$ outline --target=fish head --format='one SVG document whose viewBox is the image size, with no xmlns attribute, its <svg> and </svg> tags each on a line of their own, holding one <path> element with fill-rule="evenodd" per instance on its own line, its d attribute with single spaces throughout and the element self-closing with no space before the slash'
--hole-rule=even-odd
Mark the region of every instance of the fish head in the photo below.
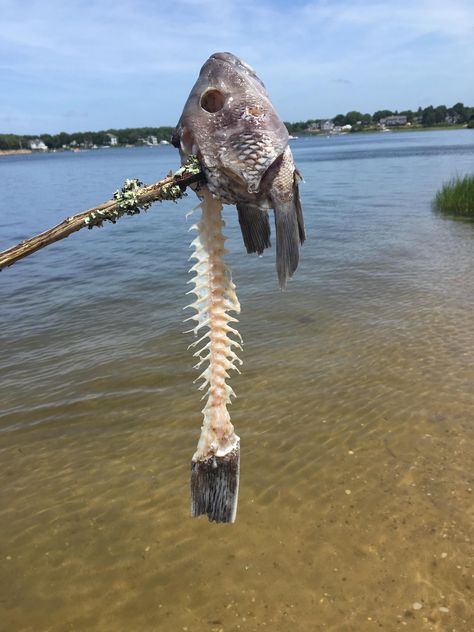
<svg viewBox="0 0 474 632">
<path fill-rule="evenodd" d="M 288 143 L 288 132 L 273 108 L 264 85 L 255 72 L 250 66 L 231 53 L 215 53 L 205 62 L 187 100 L 173 137 L 173 144 L 179 148 L 183 161 L 191 154 L 197 155 L 206 174 L 211 191 L 229 203 L 235 203 L 246 196 L 257 194 L 264 174 L 277 158 L 282 156 Z"/>
<path fill-rule="evenodd" d="M 275 217 L 277 270 L 280 287 L 284 288 L 298 265 L 299 249 L 305 238 L 304 226 L 298 186 L 299 175 L 295 167 L 288 143 L 288 131 L 272 106 L 264 85 L 251 67 L 231 53 L 214 53 L 204 64 L 188 98 L 173 136 L 173 144 L 179 148 L 183 163 L 191 153 L 198 157 L 206 178 L 206 186 L 212 195 L 223 203 L 236 205 L 243 237 L 247 251 L 261 253 L 270 246 L 270 228 L 267 209 L 273 208 Z"/>
</svg>

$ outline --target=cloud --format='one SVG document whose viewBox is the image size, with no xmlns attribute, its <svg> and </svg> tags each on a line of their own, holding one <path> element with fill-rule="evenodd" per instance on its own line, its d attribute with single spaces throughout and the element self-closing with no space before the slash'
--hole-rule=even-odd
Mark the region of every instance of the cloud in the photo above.
<svg viewBox="0 0 474 632">
<path fill-rule="evenodd" d="M 176 0 L 167 4 L 150 0 L 78 0 L 41 2 L 26 0 L 20 5 L 14 0 L 0 0 L 0 90 L 3 96 L 0 112 L 30 109 L 31 120 L 38 116 L 38 126 L 47 118 L 61 117 L 67 111 L 79 113 L 68 118 L 70 126 L 82 125 L 80 112 L 89 112 L 88 125 L 97 126 L 108 120 L 110 125 L 172 124 L 176 119 L 201 66 L 211 52 L 230 50 L 250 63 L 263 79 L 283 118 L 288 120 L 333 115 L 339 111 L 415 107 L 419 94 L 429 94 L 441 102 L 462 100 L 474 103 L 474 82 L 468 81 L 474 62 L 474 4 L 469 0 L 452 0 L 447 4 L 438 0 L 383 2 L 379 0 L 321 0 L 287 3 L 280 0 Z"/>
</svg>

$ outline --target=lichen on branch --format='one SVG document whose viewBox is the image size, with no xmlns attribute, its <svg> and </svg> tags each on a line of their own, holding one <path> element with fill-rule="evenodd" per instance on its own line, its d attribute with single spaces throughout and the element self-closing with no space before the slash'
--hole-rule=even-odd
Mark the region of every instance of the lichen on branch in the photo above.
<svg viewBox="0 0 474 632">
<path fill-rule="evenodd" d="M 138 179 L 127 179 L 122 187 L 114 193 L 112 199 L 93 208 L 68 217 L 59 224 L 0 253 L 0 270 L 11 265 L 17 261 L 55 242 L 65 238 L 83 228 L 101 227 L 104 221 L 115 223 L 121 217 L 125 215 L 137 215 L 143 210 L 148 210 L 153 202 L 167 200 L 176 201 L 186 195 L 185 191 L 188 186 L 204 182 L 205 178 L 198 160 L 196 156 L 190 156 L 189 160 L 174 174 L 170 173 L 165 179 L 145 187 Z"/>
</svg>

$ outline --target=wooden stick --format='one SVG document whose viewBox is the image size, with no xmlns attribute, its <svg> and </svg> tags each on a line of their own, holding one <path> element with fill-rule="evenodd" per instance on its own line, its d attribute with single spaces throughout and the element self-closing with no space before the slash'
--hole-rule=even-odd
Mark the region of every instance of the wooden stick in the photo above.
<svg viewBox="0 0 474 632">
<path fill-rule="evenodd" d="M 176 200 L 183 197 L 186 188 L 193 183 L 204 182 L 205 178 L 198 161 L 196 157 L 192 156 L 174 175 L 170 174 L 162 180 L 149 186 L 144 186 L 137 180 L 127 180 L 120 191 L 116 191 L 112 199 L 95 207 L 68 217 L 57 225 L 37 235 L 23 241 L 0 253 L 0 271 L 27 256 L 86 227 L 102 226 L 104 221 L 110 221 L 114 223 L 124 215 L 134 215 L 150 207 L 153 202 L 167 200 Z"/>
</svg>

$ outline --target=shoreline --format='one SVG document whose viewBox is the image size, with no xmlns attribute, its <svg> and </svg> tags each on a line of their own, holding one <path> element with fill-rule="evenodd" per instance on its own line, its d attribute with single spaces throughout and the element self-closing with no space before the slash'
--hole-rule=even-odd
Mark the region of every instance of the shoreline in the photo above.
<svg viewBox="0 0 474 632">
<path fill-rule="evenodd" d="M 3 150 L 0 149 L 0 156 L 3 155 L 8 155 L 6 156 L 13 155 L 22 155 L 33 154 L 32 150 L 23 149 Z"/>
<path fill-rule="evenodd" d="M 410 133 L 417 132 L 442 131 L 458 131 L 463 129 L 468 130 L 470 129 L 466 125 L 427 127 L 396 127 L 385 130 L 385 132 L 403 133 L 406 132 Z M 42 152 L 34 151 L 30 149 L 16 149 L 6 150 L 0 149 L 0 156 L 27 155 L 42 153 L 56 153 L 59 151 L 89 151 L 90 149 L 80 149 L 71 150 L 63 149 L 60 150 L 56 149 L 49 150 Z M 303 137 L 310 137 L 337 136 L 342 134 L 331 134 L 327 132 L 316 131 L 310 132 L 301 132 L 293 138 Z M 364 129 L 344 133 L 349 135 L 358 134 L 373 134 L 382 133 L 383 130 L 373 129 Z M 117 149 L 141 147 L 141 145 L 120 145 L 107 148 Z"/>
<path fill-rule="evenodd" d="M 418 127 L 391 127 L 384 130 L 373 128 L 365 129 L 361 129 L 354 131 L 346 131 L 342 134 L 352 135 L 353 134 L 372 134 L 392 132 L 400 133 L 409 132 L 409 133 L 416 132 L 443 131 L 449 131 L 470 130 L 466 125 L 454 125 L 450 126 Z M 312 132 L 301 132 L 297 133 L 300 137 L 305 136 L 318 136 L 343 135 L 340 133 L 332 134 L 326 131 L 316 131 Z"/>
</svg>

